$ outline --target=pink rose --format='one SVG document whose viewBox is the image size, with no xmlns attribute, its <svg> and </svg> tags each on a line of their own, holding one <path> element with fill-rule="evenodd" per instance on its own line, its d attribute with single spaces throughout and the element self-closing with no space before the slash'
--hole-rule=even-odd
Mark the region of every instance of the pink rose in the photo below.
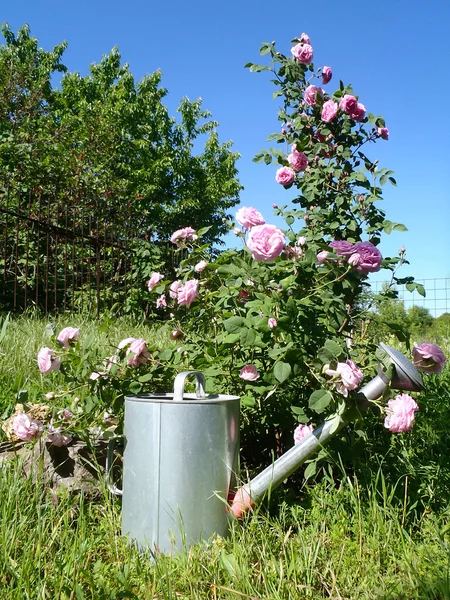
<svg viewBox="0 0 450 600">
<path fill-rule="evenodd" d="M 182 282 L 178 280 L 175 281 L 171 283 L 169 290 L 169 294 L 172 299 L 176 299 L 178 295 L 178 291 L 182 286 Z"/>
<path fill-rule="evenodd" d="M 363 379 L 363 373 L 352 360 L 348 360 L 344 363 L 337 363 L 336 370 L 326 369 L 325 373 L 330 376 L 333 377 L 336 391 L 346 397 L 348 397 L 348 390 L 352 390 L 356 389 Z"/>
<path fill-rule="evenodd" d="M 297 243 L 301 246 L 304 246 L 306 243 L 306 237 L 304 236 L 300 236 Z"/>
<path fill-rule="evenodd" d="M 159 308 L 157 309 L 166 307 L 167 305 L 165 294 L 162 294 L 156 301 L 156 307 Z"/>
<path fill-rule="evenodd" d="M 242 207 L 237 211 L 236 216 L 236 221 L 243 227 L 248 230 L 255 226 L 264 224 L 265 221 L 261 213 L 252 207 Z"/>
<path fill-rule="evenodd" d="M 264 224 L 253 228 L 250 232 L 247 245 L 251 252 L 254 260 L 261 262 L 273 262 L 281 253 L 285 243 L 285 235 L 274 225 Z"/>
<path fill-rule="evenodd" d="M 356 110 L 358 103 L 357 98 L 351 95 L 345 94 L 343 98 L 341 100 L 339 104 L 339 108 L 345 112 L 345 113 L 350 114 Z"/>
<path fill-rule="evenodd" d="M 39 350 L 37 359 L 39 369 L 42 373 L 46 375 L 53 371 L 58 371 L 61 365 L 61 361 L 60 357 L 56 357 L 53 350 L 46 347 L 44 347 Z"/>
<path fill-rule="evenodd" d="M 186 305 L 188 309 L 192 303 L 198 296 L 198 289 L 199 283 L 197 279 L 193 279 L 185 282 L 178 290 L 177 297 L 177 301 L 179 306 Z"/>
<path fill-rule="evenodd" d="M 277 320 L 275 318 L 271 317 L 268 320 L 268 327 L 271 329 L 273 329 L 277 327 Z"/>
<path fill-rule="evenodd" d="M 327 261 L 328 257 L 330 253 L 327 251 L 322 251 L 318 253 L 316 257 L 318 263 L 321 264 L 322 264 Z"/>
<path fill-rule="evenodd" d="M 200 260 L 194 267 L 194 270 L 197 272 L 201 272 L 206 268 L 208 263 L 204 260 Z"/>
<path fill-rule="evenodd" d="M 438 374 L 441 373 L 446 362 L 446 358 L 440 347 L 434 344 L 425 342 L 413 348 L 413 361 L 416 367 L 428 373 Z"/>
<path fill-rule="evenodd" d="M 311 64 L 313 57 L 313 50 L 312 46 L 306 43 L 300 43 L 291 48 L 291 52 L 297 61 L 303 64 Z"/>
<path fill-rule="evenodd" d="M 78 339 L 79 329 L 71 327 L 66 327 L 60 331 L 59 336 L 58 334 L 57 340 L 67 349 L 69 348 L 71 343 Z"/>
<path fill-rule="evenodd" d="M 310 106 L 314 106 L 316 103 L 316 94 L 319 93 L 323 98 L 323 90 L 317 86 L 311 85 L 306 88 L 304 95 L 304 99 L 306 103 Z"/>
<path fill-rule="evenodd" d="M 58 418 L 69 421 L 73 416 L 73 413 L 68 409 L 67 408 L 60 410 L 57 414 Z"/>
<path fill-rule="evenodd" d="M 347 257 L 351 255 L 354 251 L 354 244 L 351 243 L 344 240 L 336 240 L 328 244 L 334 251 L 338 255 Z"/>
<path fill-rule="evenodd" d="M 301 440 L 310 435 L 314 430 L 313 425 L 299 424 L 295 430 L 294 433 L 294 442 L 296 446 Z"/>
<path fill-rule="evenodd" d="M 240 372 L 239 377 L 244 380 L 247 381 L 256 381 L 260 376 L 259 372 L 258 371 L 254 365 L 248 364 L 243 367 Z"/>
<path fill-rule="evenodd" d="M 170 238 L 171 242 L 178 244 L 178 243 L 183 242 L 187 240 L 193 240 L 199 239 L 194 229 L 190 227 L 185 227 L 174 232 Z"/>
<path fill-rule="evenodd" d="M 306 44 L 310 44 L 310 39 L 309 35 L 303 32 L 300 37 L 300 41 Z"/>
<path fill-rule="evenodd" d="M 338 104 L 331 99 L 324 103 L 322 109 L 321 118 L 324 122 L 328 123 L 332 121 L 336 117 L 338 110 Z"/>
<path fill-rule="evenodd" d="M 127 346 L 129 345 L 137 339 L 135 338 L 131 337 L 123 340 L 118 344 L 118 349 L 123 349 Z"/>
<path fill-rule="evenodd" d="M 405 432 L 411 429 L 415 416 L 415 411 L 419 410 L 419 407 L 412 397 L 407 394 L 398 394 L 395 398 L 388 401 L 388 406 L 386 410 L 387 414 L 383 425 L 392 432 Z"/>
<path fill-rule="evenodd" d="M 307 168 L 308 164 L 308 159 L 306 155 L 302 152 L 298 152 L 294 145 L 292 148 L 292 153 L 288 155 L 287 159 L 290 164 L 294 170 L 299 172 L 303 171 Z M 279 183 L 283 182 L 277 180 Z"/>
<path fill-rule="evenodd" d="M 295 177 L 295 172 L 292 168 L 288 167 L 280 167 L 276 172 L 276 181 L 282 185 L 286 186 L 290 184 L 294 181 Z"/>
<path fill-rule="evenodd" d="M 37 439 L 42 435 L 43 429 L 43 424 L 38 420 L 32 419 L 24 413 L 20 413 L 14 417 L 13 422 L 13 429 L 16 436 L 20 439 L 26 441 L 31 441 Z"/>
<path fill-rule="evenodd" d="M 379 271 L 381 266 L 382 258 L 381 252 L 370 242 L 359 242 L 353 246 L 353 253 L 348 259 L 349 264 L 355 267 L 358 272 L 365 275 L 366 274 Z"/>
<path fill-rule="evenodd" d="M 389 132 L 388 128 L 384 127 L 378 127 L 377 130 L 377 135 L 383 139 L 386 140 L 390 139 L 389 138 Z"/>
<path fill-rule="evenodd" d="M 148 291 L 151 292 L 156 285 L 165 278 L 164 277 L 163 275 L 157 272 L 153 272 L 151 275 L 150 279 L 148 282 Z"/>
<path fill-rule="evenodd" d="M 137 367 L 146 363 L 151 356 L 152 355 L 148 352 L 145 340 L 141 339 L 135 339 L 130 345 L 127 354 L 127 364 L 133 367 Z M 130 354 L 133 353 L 133 356 Z"/>
<path fill-rule="evenodd" d="M 53 446 L 58 447 L 67 446 L 72 440 L 72 436 L 62 433 L 59 427 L 57 428 L 50 426 L 47 431 L 46 442 L 51 443 Z"/>
<path fill-rule="evenodd" d="M 364 119 L 366 111 L 366 109 L 364 105 L 360 103 L 358 103 L 355 109 L 350 112 L 349 114 L 352 119 L 358 122 L 360 122 Z"/>
<path fill-rule="evenodd" d="M 332 77 L 332 71 L 330 67 L 328 66 L 324 66 L 322 72 L 322 84 L 325 85 L 329 83 L 331 81 Z"/>
</svg>

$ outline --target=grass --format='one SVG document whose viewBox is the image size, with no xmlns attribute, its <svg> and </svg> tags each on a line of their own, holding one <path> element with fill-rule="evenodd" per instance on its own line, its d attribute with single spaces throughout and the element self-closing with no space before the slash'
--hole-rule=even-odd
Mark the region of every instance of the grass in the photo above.
<svg viewBox="0 0 450 600">
<path fill-rule="evenodd" d="M 325 479 L 316 486 L 302 490 L 302 499 L 293 505 L 282 501 L 272 516 L 265 506 L 242 523 L 234 523 L 228 539 L 216 538 L 211 543 L 192 547 L 189 552 L 174 558 L 159 556 L 154 561 L 130 547 L 120 535 L 120 504 L 105 494 L 102 501 L 90 502 L 81 495 L 73 497 L 67 493 L 53 494 L 43 486 L 22 477 L 19 459 L 2 466 L 0 470 L 0 597 L 4 600 L 86 599 L 105 600 L 127 598 L 142 600 L 158 598 L 171 599 L 240 599 L 340 598 L 381 599 L 450 598 L 450 577 L 449 514 L 426 513 L 419 516 L 410 508 L 407 493 L 402 504 L 397 505 L 386 487 L 381 471 L 371 487 L 362 489 L 356 478 L 344 478 L 338 487 Z"/>
<path fill-rule="evenodd" d="M 54 493 L 38 480 L 24 477 L 20 458 L 0 463 L 0 600 L 18 600 L 219 599 L 293 599 L 300 598 L 367 599 L 450 599 L 450 477 L 448 424 L 450 420 L 450 376 L 449 370 L 442 379 L 430 378 L 426 393 L 419 400 L 418 426 L 407 436 L 380 437 L 386 433 L 379 430 L 372 443 L 356 457 L 357 446 L 352 446 L 354 468 L 347 459 L 344 468 L 335 457 L 335 465 L 325 465 L 314 483 L 305 485 L 299 475 L 291 479 L 291 489 L 282 488 L 242 523 L 235 522 L 227 539 L 217 538 L 206 544 L 198 544 L 179 557 L 151 556 L 139 553 L 120 536 L 120 502 L 104 491 L 100 501 L 62 491 Z M 35 356 L 40 346 L 45 344 L 43 321 L 22 317 L 11 321 L 0 336 L 0 415 L 14 404 L 17 391 L 26 387 L 40 401 L 47 385 L 38 372 Z M 156 332 L 151 326 L 126 320 L 97 322 L 84 318 L 77 317 L 56 321 L 57 330 L 68 325 L 82 327 L 83 335 L 94 334 L 97 343 L 107 346 L 131 335 L 168 337 L 166 331 Z"/>
</svg>

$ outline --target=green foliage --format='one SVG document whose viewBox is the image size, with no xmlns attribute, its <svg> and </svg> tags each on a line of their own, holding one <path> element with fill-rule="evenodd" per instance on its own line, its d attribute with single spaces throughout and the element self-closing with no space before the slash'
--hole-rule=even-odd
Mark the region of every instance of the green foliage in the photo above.
<svg viewBox="0 0 450 600">
<path fill-rule="evenodd" d="M 10 213 L 19 213 L 27 218 L 15 237 L 1 227 L 1 245 L 5 253 L 3 260 L 8 269 L 20 257 L 19 274 L 24 274 L 26 264 L 35 265 L 51 250 L 56 256 L 50 272 L 61 270 L 65 255 L 63 250 L 68 238 L 75 254 L 71 258 L 85 264 L 85 272 L 96 259 L 95 250 L 92 259 L 87 249 L 103 239 L 127 250 L 125 260 L 135 259 L 135 268 L 129 275 L 128 286 L 137 284 L 137 275 L 144 272 L 142 247 L 147 242 L 166 241 L 173 231 L 189 224 L 207 228 L 205 240 L 219 245 L 226 230 L 227 211 L 237 204 L 240 188 L 235 164 L 239 155 L 231 150 L 232 142 L 219 142 L 216 123 L 198 100 L 181 99 L 176 118 L 171 116 L 163 103 L 167 90 L 161 86 L 161 72 L 157 71 L 136 82 L 127 64 L 123 64 L 117 47 L 92 66 L 87 76 L 69 72 L 61 62 L 66 42 L 48 51 L 41 50 L 26 25 L 15 35 L 8 25 L 3 25 L 4 45 L 0 47 L 0 209 L 0 224 L 4 225 Z M 108 248 L 107 279 L 117 277 L 124 258 L 113 248 Z M 30 267 L 27 277 L 30 290 L 34 292 L 40 274 Z M 63 73 L 59 88 L 51 86 L 54 73 Z M 79 237 L 77 245 L 70 242 L 72 230 Z M 45 221 L 43 233 L 38 221 Z M 57 234 L 65 236 L 65 244 Z"/>
</svg>

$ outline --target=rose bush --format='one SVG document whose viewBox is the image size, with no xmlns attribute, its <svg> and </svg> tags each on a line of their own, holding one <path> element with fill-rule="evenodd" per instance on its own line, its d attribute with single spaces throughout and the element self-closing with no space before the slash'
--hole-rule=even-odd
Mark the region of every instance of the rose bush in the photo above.
<svg viewBox="0 0 450 600">
<path fill-rule="evenodd" d="M 207 229 L 194 230 L 195 223 L 174 232 L 170 238 L 182 256 L 175 278 L 165 273 L 153 273 L 149 282 L 143 282 L 143 289 L 168 325 L 165 343 L 151 348 L 143 339 L 128 338 L 104 356 L 84 339 L 82 333 L 59 352 L 44 347 L 39 354 L 39 369 L 54 382 L 53 413 L 69 409 L 80 428 L 95 425 L 108 430 L 112 418 L 114 426 L 121 427 L 124 395 L 150 389 L 154 391 L 171 391 L 175 372 L 194 368 L 205 373 L 208 391 L 241 395 L 243 412 L 243 454 L 250 464 L 261 464 L 291 446 L 294 429 L 297 437 L 313 430 L 324 418 L 356 408 L 357 390 L 376 373 L 375 348 L 364 335 L 367 311 L 360 301 L 367 287 L 367 275 L 382 268 L 390 270 L 392 285 L 407 281 L 397 277 L 397 269 L 405 260 L 405 256 L 383 258 L 378 248 L 382 235 L 406 228 L 387 219 L 380 205 L 383 185 L 396 183 L 392 171 L 378 166 L 378 161 L 368 158 L 365 147 L 386 138 L 384 119 L 368 112 L 350 87 L 340 83 L 337 90 L 326 92 L 311 83 L 315 78 L 324 85 L 331 82 L 331 67 L 316 70 L 312 63 L 313 49 L 306 33 L 292 41 L 291 57 L 276 50 L 274 44 L 262 44 L 261 55 L 270 57 L 270 65 L 247 64 L 252 72 L 270 71 L 282 104 L 278 115 L 283 131 L 269 136 L 278 146 L 261 152 L 255 157 L 255 162 L 276 163 L 275 181 L 297 193 L 288 206 L 273 205 L 276 217 L 287 223 L 284 231 L 253 207 L 241 207 L 235 217 L 242 230 L 230 219 L 229 226 L 243 243 L 242 249 L 231 249 L 218 254 L 201 241 Z M 388 409 L 387 425 L 392 431 L 411 426 L 414 410 L 402 402 L 379 403 L 382 415 Z M 438 351 L 423 344 L 414 351 L 417 365 L 436 374 L 445 360 Z M 79 388 L 78 401 L 63 405 L 68 386 Z M 51 426 L 61 435 L 70 435 L 71 429 L 56 422 Z M 410 289 L 422 290 L 411 278 L 406 278 Z M 395 296 L 392 286 L 386 293 Z M 398 414 L 403 421 L 395 425 Z"/>
</svg>

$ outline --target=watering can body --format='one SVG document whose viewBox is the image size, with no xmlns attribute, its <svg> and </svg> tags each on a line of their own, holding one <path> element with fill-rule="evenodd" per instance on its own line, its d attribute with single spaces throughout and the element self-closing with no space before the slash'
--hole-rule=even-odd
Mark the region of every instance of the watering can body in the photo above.
<svg viewBox="0 0 450 600">
<path fill-rule="evenodd" d="M 236 484 L 239 456 L 239 396 L 204 395 L 204 380 L 201 374 L 193 372 L 197 380 L 197 394 L 184 394 L 184 380 L 191 372 L 177 375 L 173 394 L 138 395 L 125 397 L 122 511 L 122 533 L 141 548 L 148 548 L 153 552 L 171 553 L 183 550 L 202 539 L 207 540 L 212 534 L 227 535 L 229 516 L 227 498 Z"/>
</svg>

